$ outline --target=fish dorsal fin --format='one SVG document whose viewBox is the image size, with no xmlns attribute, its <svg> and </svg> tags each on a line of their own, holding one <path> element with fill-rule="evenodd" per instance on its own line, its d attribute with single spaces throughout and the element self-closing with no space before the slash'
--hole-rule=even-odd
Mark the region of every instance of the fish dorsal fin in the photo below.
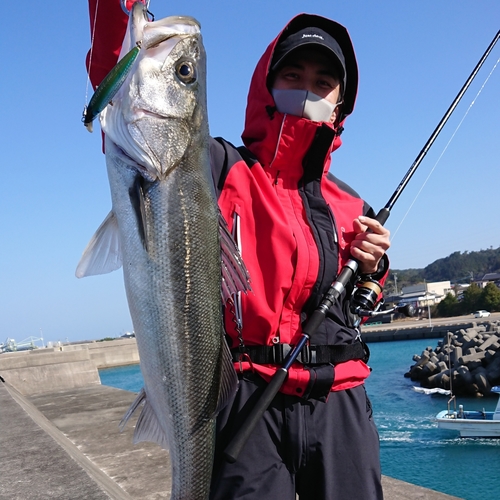
<svg viewBox="0 0 500 500">
<path fill-rule="evenodd" d="M 84 251 L 78 264 L 75 275 L 79 278 L 89 276 L 109 273 L 118 269 L 122 266 L 122 254 L 117 221 L 113 212 L 111 211 L 92 237 Z"/>
<path fill-rule="evenodd" d="M 145 390 L 143 387 L 127 412 L 122 419 L 119 425 L 120 431 L 122 431 L 129 419 L 141 404 L 144 403 L 144 406 L 138 419 L 135 428 L 133 440 L 134 444 L 145 441 L 156 443 L 165 449 L 168 449 L 168 443 L 167 438 L 160 425 L 152 406 L 148 402 Z"/>
<path fill-rule="evenodd" d="M 218 414 L 231 400 L 234 396 L 238 387 L 238 379 L 236 371 L 233 364 L 232 357 L 229 347 L 225 339 L 223 339 L 221 353 L 221 380 L 216 408 L 214 416 Z"/>
<path fill-rule="evenodd" d="M 228 229 L 227 224 L 222 215 L 220 213 L 219 220 L 219 229 L 221 250 L 222 272 L 222 281 L 221 294 L 224 304 L 234 294 L 241 291 L 246 292 L 251 290 L 250 283 L 250 277 L 234 239 Z"/>
</svg>

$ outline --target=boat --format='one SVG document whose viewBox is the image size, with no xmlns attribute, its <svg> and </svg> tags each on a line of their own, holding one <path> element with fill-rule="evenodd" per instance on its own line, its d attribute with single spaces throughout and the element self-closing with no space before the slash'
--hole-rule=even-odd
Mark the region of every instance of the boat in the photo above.
<svg viewBox="0 0 500 500">
<path fill-rule="evenodd" d="M 456 408 L 456 404 L 454 410 L 450 409 L 450 403 L 454 400 L 454 396 L 448 401 L 448 409 L 439 412 L 435 418 L 439 428 L 458 431 L 463 438 L 500 438 L 500 386 L 495 386 L 490 390 L 499 395 L 497 405 L 494 411 L 476 411 L 464 410 L 463 405 L 459 405 L 457 412 Z"/>
</svg>

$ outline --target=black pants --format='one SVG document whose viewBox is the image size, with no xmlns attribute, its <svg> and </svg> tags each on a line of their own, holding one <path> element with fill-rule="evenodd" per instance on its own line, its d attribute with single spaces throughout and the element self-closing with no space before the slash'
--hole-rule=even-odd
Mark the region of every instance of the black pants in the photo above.
<svg viewBox="0 0 500 500">
<path fill-rule="evenodd" d="M 315 400 L 306 401 L 279 393 L 259 423 L 234 464 L 225 461 L 222 452 L 265 386 L 265 382 L 253 373 L 244 374 L 234 401 L 225 408 L 218 417 L 218 437 L 211 495 L 211 500 L 296 500 L 296 492 L 301 500 L 379 500 L 383 498 L 381 480 L 378 433 L 372 418 L 371 406 L 363 386 L 344 391 L 332 392 L 326 403 Z"/>
</svg>

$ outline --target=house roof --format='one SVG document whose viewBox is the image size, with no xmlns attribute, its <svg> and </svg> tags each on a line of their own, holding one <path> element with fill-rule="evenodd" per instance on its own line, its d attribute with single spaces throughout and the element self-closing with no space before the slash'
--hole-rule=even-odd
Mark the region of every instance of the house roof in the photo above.
<svg viewBox="0 0 500 500">
<path fill-rule="evenodd" d="M 426 291 L 426 284 L 424 283 L 425 284 L 420 284 L 408 286 L 403 287 L 402 292 L 403 290 L 403 295 L 411 294 L 415 294 L 415 293 L 419 294 L 427 292 Z"/>
<path fill-rule="evenodd" d="M 487 273 L 482 277 L 482 281 L 493 281 L 500 280 L 500 273 Z"/>
</svg>

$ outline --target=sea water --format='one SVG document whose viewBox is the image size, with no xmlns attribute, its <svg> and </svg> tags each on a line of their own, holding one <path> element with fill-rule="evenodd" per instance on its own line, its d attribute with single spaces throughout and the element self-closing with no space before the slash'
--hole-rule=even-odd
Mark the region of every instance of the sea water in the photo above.
<svg viewBox="0 0 500 500">
<path fill-rule="evenodd" d="M 414 363 L 413 354 L 420 354 L 427 346 L 436 347 L 437 339 L 369 343 L 371 354 L 369 364 L 373 371 L 365 384 L 374 408 L 374 417 L 378 427 L 380 438 L 382 473 L 388 476 L 469 500 L 500 499 L 500 439 L 477 439 L 459 438 L 457 432 L 439 429 L 433 419 L 439 411 L 447 408 L 448 397 L 441 395 L 425 395 L 413 391 L 413 382 L 403 376 Z M 139 364 L 103 370 L 99 370 L 102 384 L 135 392 L 141 389 L 143 382 Z M 467 409 L 494 410 L 497 398 L 460 398 L 459 402 Z"/>
</svg>

